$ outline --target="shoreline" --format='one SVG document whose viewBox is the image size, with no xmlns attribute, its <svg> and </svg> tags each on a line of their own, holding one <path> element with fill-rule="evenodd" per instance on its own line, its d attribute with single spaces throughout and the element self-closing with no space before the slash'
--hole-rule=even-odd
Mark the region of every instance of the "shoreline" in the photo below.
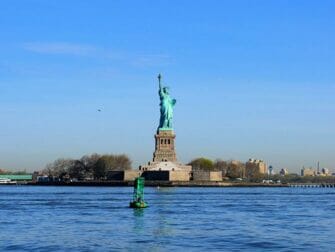
<svg viewBox="0 0 335 252">
<path fill-rule="evenodd" d="M 240 182 L 233 182 L 211 181 L 145 181 L 145 186 L 148 187 L 272 187 L 306 187 L 315 188 L 326 187 L 335 188 L 335 183 L 294 183 L 276 184 Z M 16 183 L 4 184 L 0 184 L 0 186 L 54 186 L 91 187 L 133 187 L 135 181 L 119 181 L 116 180 L 112 181 L 88 181 L 66 182 L 31 182 L 21 181 Z"/>
<path fill-rule="evenodd" d="M 291 185 L 285 184 L 274 184 L 252 183 L 236 183 L 216 181 L 190 181 L 186 182 L 178 181 L 145 181 L 145 186 L 150 187 L 210 187 L 288 187 Z M 21 185 L 36 186 L 97 186 L 95 187 L 101 186 L 114 187 L 118 186 L 131 187 L 134 185 L 134 181 L 98 181 L 100 182 L 94 181 L 80 181 L 76 182 L 46 182 L 42 183 L 34 182 L 29 182 Z"/>
</svg>

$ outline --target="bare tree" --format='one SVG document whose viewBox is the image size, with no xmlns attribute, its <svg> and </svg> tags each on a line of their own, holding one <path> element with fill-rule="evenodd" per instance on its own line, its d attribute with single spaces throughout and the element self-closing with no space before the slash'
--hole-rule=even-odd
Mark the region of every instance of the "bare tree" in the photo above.
<svg viewBox="0 0 335 252">
<path fill-rule="evenodd" d="M 100 155 L 95 153 L 93 154 L 84 156 L 79 160 L 70 159 L 66 159 L 60 158 L 51 163 L 47 164 L 45 170 L 44 168 L 43 173 L 49 175 L 47 176 L 62 178 L 75 178 L 80 180 L 89 178 L 91 179 L 96 178 L 100 179 L 106 177 L 108 171 L 115 170 L 127 170 L 131 169 L 131 161 L 128 156 L 124 154 L 118 155 Z"/>
<path fill-rule="evenodd" d="M 95 165 L 94 170 L 94 177 L 98 179 L 105 178 L 107 175 L 108 171 L 113 171 L 117 170 L 122 171 L 131 169 L 131 161 L 128 156 L 124 155 L 126 154 L 123 154 L 119 155 L 104 155 L 99 158 Z"/>
<path fill-rule="evenodd" d="M 50 176 L 55 177 L 62 177 L 68 173 L 68 172 L 73 166 L 75 162 L 75 160 L 71 159 L 66 159 L 60 158 L 51 163 L 47 164 L 45 170 L 44 168 L 43 172 Z"/>
<path fill-rule="evenodd" d="M 228 165 L 226 161 L 219 159 L 217 159 L 214 163 L 214 169 L 218 171 L 222 171 L 222 175 L 225 176 L 226 176 L 227 172 L 227 169 Z"/>
<path fill-rule="evenodd" d="M 227 169 L 226 176 L 230 177 L 231 178 L 241 178 L 245 176 L 245 166 L 242 162 L 235 160 L 231 160 L 227 162 Z"/>
<path fill-rule="evenodd" d="M 83 180 L 81 179 L 85 178 L 86 168 L 84 164 L 79 160 L 75 160 L 72 165 L 68 169 L 68 171 L 67 171 L 70 177 L 71 178 L 75 178 L 79 180 Z"/>
<path fill-rule="evenodd" d="M 93 179 L 94 177 L 94 170 L 97 162 L 100 158 L 102 156 L 96 153 L 94 153 L 90 155 L 84 155 L 80 160 L 83 164 L 85 168 L 85 178 L 89 179 Z"/>
</svg>

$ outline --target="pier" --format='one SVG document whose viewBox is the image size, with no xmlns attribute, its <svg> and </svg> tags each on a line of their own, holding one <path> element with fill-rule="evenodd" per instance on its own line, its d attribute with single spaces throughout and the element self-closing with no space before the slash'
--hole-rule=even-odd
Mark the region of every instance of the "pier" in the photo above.
<svg viewBox="0 0 335 252">
<path fill-rule="evenodd" d="M 288 184 L 289 187 L 295 187 L 312 188 L 335 188 L 335 184 L 333 183 L 297 183 L 293 184 Z"/>
</svg>

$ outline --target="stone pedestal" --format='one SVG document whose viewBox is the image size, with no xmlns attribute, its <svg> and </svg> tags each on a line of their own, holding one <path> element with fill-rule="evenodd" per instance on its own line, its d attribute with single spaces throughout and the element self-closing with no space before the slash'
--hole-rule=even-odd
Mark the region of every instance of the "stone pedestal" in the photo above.
<svg viewBox="0 0 335 252">
<path fill-rule="evenodd" d="M 184 165 L 178 162 L 177 163 L 177 159 L 175 149 L 175 135 L 173 130 L 169 129 L 165 130 L 159 130 L 155 136 L 155 150 L 153 154 L 153 161 L 148 163 L 147 165 L 143 165 L 139 167 L 139 171 L 143 172 L 142 176 L 146 177 L 147 180 L 157 180 L 180 181 L 189 181 L 191 173 L 192 167 L 188 165 Z"/>
<path fill-rule="evenodd" d="M 146 165 L 142 165 L 139 170 L 144 171 L 184 171 L 191 172 L 192 170 L 192 166 L 188 165 L 184 165 L 178 162 L 165 161 L 163 162 L 150 162 Z"/>
<path fill-rule="evenodd" d="M 175 135 L 173 131 L 174 130 L 159 130 L 157 134 L 155 136 L 155 151 L 153 155 L 153 161 L 156 162 L 172 161 L 173 162 L 177 161 L 175 149 Z"/>
</svg>

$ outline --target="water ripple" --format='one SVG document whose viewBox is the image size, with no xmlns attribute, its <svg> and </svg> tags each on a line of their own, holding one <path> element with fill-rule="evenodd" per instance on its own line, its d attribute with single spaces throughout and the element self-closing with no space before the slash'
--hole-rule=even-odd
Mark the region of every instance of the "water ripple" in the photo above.
<svg viewBox="0 0 335 252">
<path fill-rule="evenodd" d="M 236 251 L 290 251 L 297 250 L 320 251 L 332 251 L 335 246 L 334 230 L 335 222 L 335 188 L 159 188 L 146 188 L 145 198 L 150 207 L 146 209 L 129 209 L 128 205 L 132 195 L 132 187 L 58 187 L 0 186 L 0 251 L 141 251 L 167 251 L 184 249 L 194 251 L 217 250 Z"/>
</svg>

